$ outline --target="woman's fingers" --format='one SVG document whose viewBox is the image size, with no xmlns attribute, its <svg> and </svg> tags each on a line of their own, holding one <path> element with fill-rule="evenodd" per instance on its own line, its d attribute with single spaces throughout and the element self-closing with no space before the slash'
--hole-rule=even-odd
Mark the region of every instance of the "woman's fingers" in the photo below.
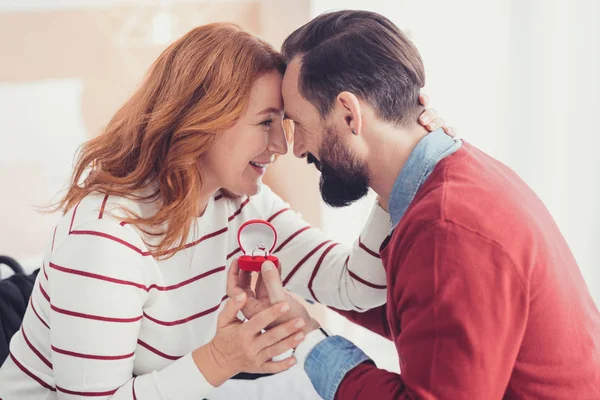
<svg viewBox="0 0 600 400">
<path fill-rule="evenodd" d="M 445 121 L 441 118 L 439 117 L 435 119 L 428 124 L 427 128 L 430 132 L 440 127 L 442 127 L 445 125 Z"/>
<path fill-rule="evenodd" d="M 256 315 L 262 311 L 268 308 L 268 305 L 264 304 L 255 298 L 249 297 L 242 311 L 244 315 L 247 319 L 252 319 Z"/>
<path fill-rule="evenodd" d="M 431 122 L 437 118 L 437 111 L 434 109 L 428 109 L 422 112 L 419 118 L 419 120 L 420 124 L 427 127 Z"/>
<path fill-rule="evenodd" d="M 226 289 L 228 297 L 233 297 L 239 293 L 240 289 L 246 292 L 250 296 L 254 295 L 251 288 L 251 273 L 241 270 L 238 265 L 238 261 L 234 260 L 231 264 L 227 273 L 227 280 Z"/>
<path fill-rule="evenodd" d="M 290 306 L 285 302 L 274 305 L 260 312 L 251 318 L 250 317 L 249 321 L 242 327 L 251 334 L 258 334 L 273 322 L 286 313 L 290 310 Z"/>
<path fill-rule="evenodd" d="M 240 292 L 234 297 L 228 299 L 223 309 L 220 313 L 218 317 L 218 326 L 224 326 L 229 324 L 232 322 L 240 322 L 237 316 L 240 310 L 243 308 L 247 301 L 247 294 L 244 292 Z"/>
<path fill-rule="evenodd" d="M 302 337 L 298 337 L 297 340 L 303 340 L 303 335 L 301 331 L 305 324 L 305 321 L 301 318 L 297 318 L 279 325 L 270 329 L 258 336 L 255 343 L 258 351 L 261 351 L 282 342 L 285 338 L 295 337 L 299 334 L 302 334 Z M 270 357 L 273 357 L 290 349 L 285 349 Z"/>
<path fill-rule="evenodd" d="M 259 355 L 263 360 L 267 361 L 281 355 L 286 352 L 295 348 L 301 343 L 305 336 L 303 332 L 299 332 L 293 334 L 277 343 L 262 350 Z"/>
<path fill-rule="evenodd" d="M 456 128 L 449 126 L 444 126 L 442 127 L 446 134 L 454 138 L 458 135 L 457 134 Z"/>
<path fill-rule="evenodd" d="M 441 127 L 447 135 L 454 138 L 458 135 L 455 128 L 446 126 L 446 122 L 440 117 L 439 118 L 437 112 L 434 108 L 424 110 L 419 117 L 419 123 L 424 127 L 430 132 L 431 132 Z M 418 97 L 420 102 L 426 109 L 429 104 L 429 98 L 423 94 Z"/>
<path fill-rule="evenodd" d="M 296 364 L 296 360 L 294 357 L 290 357 L 280 361 L 269 361 L 263 364 L 261 368 L 261 372 L 266 373 L 274 374 L 282 372 L 292 367 Z"/>
<path fill-rule="evenodd" d="M 275 264 L 269 261 L 263 263 L 261 268 L 262 282 L 268 294 L 269 300 L 272 304 L 279 302 L 285 301 L 287 297 L 284 289 L 282 283 L 279 270 L 275 265 Z"/>
</svg>

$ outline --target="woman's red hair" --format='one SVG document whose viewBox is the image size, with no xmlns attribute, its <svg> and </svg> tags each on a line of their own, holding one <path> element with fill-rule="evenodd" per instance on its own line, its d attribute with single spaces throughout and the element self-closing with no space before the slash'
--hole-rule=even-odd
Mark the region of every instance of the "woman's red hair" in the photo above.
<svg viewBox="0 0 600 400">
<path fill-rule="evenodd" d="M 153 64 L 140 87 L 113 117 L 100 135 L 84 144 L 80 150 L 68 191 L 57 205 L 65 213 L 92 192 L 145 200 L 160 200 L 160 210 L 154 215 L 144 218 L 128 210 L 126 222 L 133 224 L 146 233 L 162 236 L 160 244 L 149 249 L 155 257 L 169 256 L 184 246 L 195 218 L 200 214 L 199 201 L 202 184 L 200 160 L 221 132 L 234 124 L 246 111 L 252 85 L 262 74 L 275 70 L 283 73 L 285 66 L 282 56 L 270 45 L 233 24 L 227 23 L 214 23 L 194 29 L 168 47 Z M 151 193 L 143 197 L 134 195 L 144 191 Z"/>
</svg>

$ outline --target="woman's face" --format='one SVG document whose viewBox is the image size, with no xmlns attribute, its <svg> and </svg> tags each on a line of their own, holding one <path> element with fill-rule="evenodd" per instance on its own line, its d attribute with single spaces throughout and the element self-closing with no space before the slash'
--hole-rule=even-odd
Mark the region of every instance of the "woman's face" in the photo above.
<svg viewBox="0 0 600 400">
<path fill-rule="evenodd" d="M 282 124 L 283 120 L 283 103 L 281 95 L 282 75 L 277 71 L 273 71 L 263 75 L 254 82 L 250 95 L 248 109 L 235 125 L 223 132 L 202 159 L 202 173 L 205 184 L 218 188 L 223 188 L 239 195 L 256 195 L 260 190 L 263 176 L 267 168 L 274 160 L 276 154 L 282 155 L 287 153 L 288 145 Z"/>
</svg>

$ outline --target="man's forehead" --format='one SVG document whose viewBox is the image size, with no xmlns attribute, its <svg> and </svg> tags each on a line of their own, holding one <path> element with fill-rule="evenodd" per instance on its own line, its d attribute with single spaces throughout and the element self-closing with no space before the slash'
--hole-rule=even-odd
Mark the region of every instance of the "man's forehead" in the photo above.
<svg viewBox="0 0 600 400">
<path fill-rule="evenodd" d="M 284 75 L 282 88 L 285 92 L 295 88 L 297 89 L 297 85 L 300 69 L 301 64 L 300 57 L 296 57 L 287 65 L 286 70 Z"/>
<path fill-rule="evenodd" d="M 294 119 L 293 109 L 295 101 L 296 101 L 295 96 L 298 91 L 298 79 L 300 68 L 300 58 L 296 57 L 289 63 L 286 69 L 283 80 L 282 85 L 282 93 L 284 100 L 284 109 L 286 113 L 289 118 Z"/>
</svg>

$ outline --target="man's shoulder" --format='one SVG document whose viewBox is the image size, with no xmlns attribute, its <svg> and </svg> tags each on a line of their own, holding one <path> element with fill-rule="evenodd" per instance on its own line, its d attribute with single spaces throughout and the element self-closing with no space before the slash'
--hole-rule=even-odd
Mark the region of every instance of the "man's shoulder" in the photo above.
<svg viewBox="0 0 600 400">
<path fill-rule="evenodd" d="M 515 236 L 521 236 L 523 240 L 530 238 L 538 223 L 538 218 L 546 218 L 547 211 L 542 203 L 533 192 L 510 168 L 467 143 L 460 150 L 440 162 L 420 189 L 397 228 L 397 240 L 417 235 L 425 226 L 445 222 L 456 224 L 499 243 L 514 242 Z M 508 232 L 506 226 L 511 228 Z"/>
</svg>

